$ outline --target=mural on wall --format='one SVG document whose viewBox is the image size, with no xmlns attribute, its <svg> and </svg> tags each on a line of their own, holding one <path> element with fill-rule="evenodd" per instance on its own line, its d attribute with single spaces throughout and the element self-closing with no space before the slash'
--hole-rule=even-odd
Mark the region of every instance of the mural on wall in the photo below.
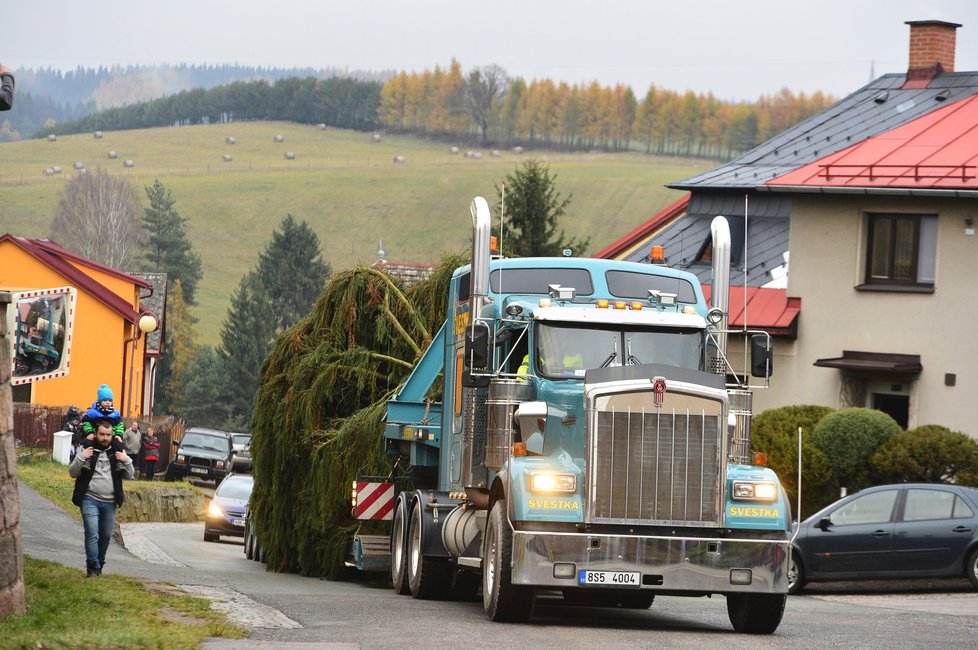
<svg viewBox="0 0 978 650">
<path fill-rule="evenodd" d="M 12 332 L 11 369 L 11 385 L 18 385 L 67 375 L 70 357 L 71 341 L 77 292 L 72 286 L 50 289 L 12 292 L 12 300 L 17 307 L 8 311 L 7 331 Z"/>
</svg>

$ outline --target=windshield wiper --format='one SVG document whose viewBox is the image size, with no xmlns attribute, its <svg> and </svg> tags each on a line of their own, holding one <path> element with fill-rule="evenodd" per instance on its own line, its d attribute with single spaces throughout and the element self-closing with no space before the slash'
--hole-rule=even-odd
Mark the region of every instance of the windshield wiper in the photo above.
<svg viewBox="0 0 978 650">
<path fill-rule="evenodd" d="M 616 350 L 610 353 L 609 355 L 601 365 L 600 368 L 604 368 L 608 366 L 617 358 L 618 354 Z"/>
<path fill-rule="evenodd" d="M 632 354 L 631 349 L 631 339 L 628 339 L 627 344 L 627 356 L 626 365 L 642 365 L 642 362 L 636 357 Z"/>
</svg>

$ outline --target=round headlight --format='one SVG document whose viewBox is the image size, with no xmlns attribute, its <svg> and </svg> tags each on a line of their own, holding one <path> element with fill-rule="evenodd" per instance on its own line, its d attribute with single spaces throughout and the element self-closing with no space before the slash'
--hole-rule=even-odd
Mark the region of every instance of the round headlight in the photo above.
<svg viewBox="0 0 978 650">
<path fill-rule="evenodd" d="M 724 313 L 721 309 L 717 308 L 713 308 L 709 310 L 707 315 L 707 319 L 711 324 L 715 325 L 719 325 L 722 321 L 724 317 Z"/>
</svg>

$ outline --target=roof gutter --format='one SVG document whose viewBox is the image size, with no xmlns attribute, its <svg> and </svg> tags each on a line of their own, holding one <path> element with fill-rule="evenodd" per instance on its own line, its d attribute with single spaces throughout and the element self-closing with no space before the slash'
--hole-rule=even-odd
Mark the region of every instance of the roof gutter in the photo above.
<svg viewBox="0 0 978 650">
<path fill-rule="evenodd" d="M 967 198 L 978 198 L 978 189 L 969 190 L 883 187 L 878 188 L 872 187 L 837 187 L 785 185 L 760 185 L 752 188 L 757 191 L 814 194 L 830 194 L 904 196 L 921 196 Z"/>
</svg>

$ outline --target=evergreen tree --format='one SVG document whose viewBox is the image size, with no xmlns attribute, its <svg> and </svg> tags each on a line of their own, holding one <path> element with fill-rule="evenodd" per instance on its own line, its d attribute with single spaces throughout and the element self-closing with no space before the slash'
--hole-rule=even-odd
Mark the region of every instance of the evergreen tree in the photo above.
<svg viewBox="0 0 978 650">
<path fill-rule="evenodd" d="M 331 270 L 329 264 L 323 261 L 318 237 L 306 221 L 298 222 L 289 213 L 282 222 L 278 230 L 273 232 L 271 241 L 260 255 L 257 272 L 262 281 L 268 298 L 275 310 L 274 333 L 278 334 L 295 324 L 308 313 L 323 289 L 325 281 Z"/>
<path fill-rule="evenodd" d="M 183 385 L 180 401 L 181 406 L 180 415 L 188 422 L 196 426 L 219 428 L 229 428 L 229 411 L 224 388 L 226 382 L 223 363 L 212 347 L 204 346 L 195 356 L 191 373 Z"/>
<path fill-rule="evenodd" d="M 275 334 L 275 311 L 264 289 L 262 277 L 253 269 L 245 275 L 231 296 L 231 303 L 220 333 L 221 343 L 218 352 L 223 369 L 226 407 L 229 425 L 236 430 L 246 430 L 250 421 L 253 403 L 261 368 L 274 340 Z"/>
<path fill-rule="evenodd" d="M 236 430 L 247 429 L 251 419 L 252 407 L 263 362 L 271 350 L 276 336 L 293 326 L 309 312 L 323 288 L 331 267 L 322 260 L 319 239 L 306 222 L 298 222 L 288 214 L 260 256 L 257 266 L 245 276 L 232 296 L 227 318 L 223 324 L 218 354 L 224 367 L 227 397 L 228 426 Z"/>
<path fill-rule="evenodd" d="M 178 279 L 181 283 L 184 301 L 189 305 L 196 305 L 195 295 L 197 286 L 202 277 L 201 256 L 193 251 L 186 229 L 186 219 L 182 218 L 174 208 L 175 201 L 167 190 L 157 178 L 152 186 L 144 188 L 151 205 L 144 210 L 143 225 L 148 234 L 143 270 L 153 272 L 166 272 L 171 283 Z"/>
<path fill-rule="evenodd" d="M 505 254 L 517 257 L 538 256 L 560 256 L 563 250 L 569 248 L 577 254 L 582 254 L 589 244 L 590 238 L 579 242 L 574 239 L 566 240 L 563 229 L 557 235 L 557 221 L 564 213 L 571 200 L 571 196 L 562 198 L 555 186 L 556 175 L 551 174 L 548 167 L 538 160 L 530 159 L 512 174 L 507 174 L 505 180 L 505 206 L 503 206 L 503 188 L 497 186 L 497 213 L 505 207 L 505 216 L 506 231 L 502 240 Z"/>
<path fill-rule="evenodd" d="M 185 301 L 181 281 L 178 279 L 169 284 L 165 314 L 166 345 L 156 375 L 157 391 L 154 408 L 157 412 L 179 415 L 183 414 L 185 404 L 183 400 L 184 387 L 193 372 L 194 360 L 197 352 L 194 320 Z"/>
</svg>

